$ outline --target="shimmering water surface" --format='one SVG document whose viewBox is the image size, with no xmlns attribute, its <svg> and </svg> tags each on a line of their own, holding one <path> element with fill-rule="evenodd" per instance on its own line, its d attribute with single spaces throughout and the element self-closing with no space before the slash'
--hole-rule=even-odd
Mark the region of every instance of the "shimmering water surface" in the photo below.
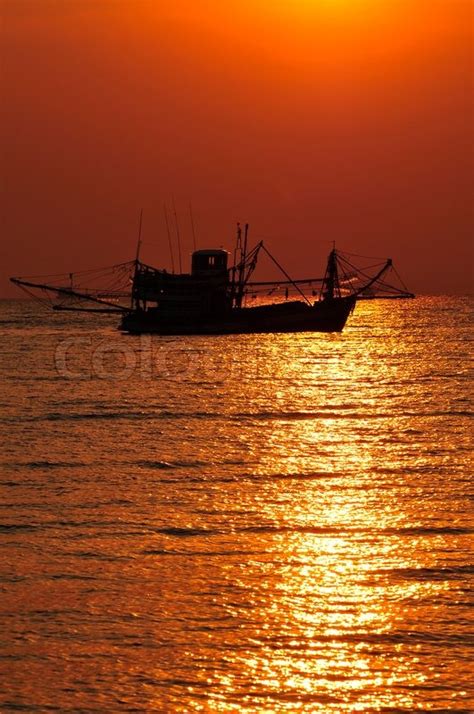
<svg viewBox="0 0 474 714">
<path fill-rule="evenodd" d="M 112 318 L 45 313 L 31 303 L 5 302 L 1 304 L 2 338 L 0 566 L 0 711 L 151 712 L 345 712 L 474 711 L 473 656 L 473 500 L 469 359 L 473 302 L 466 298 L 422 298 L 412 301 L 360 303 L 342 336 L 319 334 L 159 338 L 120 336 Z"/>
</svg>

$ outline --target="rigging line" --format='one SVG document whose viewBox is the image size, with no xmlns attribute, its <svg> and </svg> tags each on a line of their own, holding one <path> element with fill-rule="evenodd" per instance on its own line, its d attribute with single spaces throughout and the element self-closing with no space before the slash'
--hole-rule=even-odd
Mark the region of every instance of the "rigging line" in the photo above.
<svg viewBox="0 0 474 714">
<path fill-rule="evenodd" d="M 86 312 L 108 314 L 122 314 L 123 310 L 116 308 L 103 309 L 99 308 L 89 308 L 71 307 L 60 305 L 53 305 L 53 310 L 59 311 L 80 312 Z"/>
<path fill-rule="evenodd" d="M 377 290 L 384 291 L 397 291 L 399 290 L 395 287 L 390 285 L 391 284 L 386 283 L 381 280 L 380 280 L 376 282 L 376 286 Z"/>
<path fill-rule="evenodd" d="M 169 248 L 171 260 L 172 273 L 175 274 L 175 269 L 173 249 L 170 229 L 166 204 L 163 205 L 167 233 Z"/>
<path fill-rule="evenodd" d="M 353 257 L 357 257 L 370 260 L 377 260 L 382 261 L 387 260 L 383 258 L 378 256 L 368 256 L 352 253 L 347 251 L 343 251 L 337 250 L 338 255 L 349 255 Z"/>
<path fill-rule="evenodd" d="M 394 266 L 392 266 L 394 272 L 401 284 L 405 292 L 412 294 L 408 289 L 405 284 L 398 272 Z"/>
<path fill-rule="evenodd" d="M 87 287 L 88 286 L 93 287 L 97 285 L 99 286 L 105 283 L 116 282 L 124 279 L 120 276 L 113 273 L 103 273 L 89 280 L 75 280 L 74 284 L 76 287 L 79 285 Z"/>
<path fill-rule="evenodd" d="M 344 259 L 340 259 L 341 265 L 351 268 L 355 275 L 363 270 L 361 269 L 354 265 L 348 261 Z M 368 266 L 364 266 L 363 271 L 367 271 L 375 270 L 385 264 L 385 261 L 374 264 Z"/>
<path fill-rule="evenodd" d="M 134 263 L 134 261 L 129 261 L 111 266 L 106 266 L 99 268 L 91 269 L 83 271 L 78 271 L 72 273 L 74 277 L 79 276 L 84 276 L 103 271 L 108 270 L 112 270 L 116 268 L 120 268 L 126 266 L 132 266 Z M 38 278 L 61 278 L 68 279 L 71 272 L 62 272 L 64 273 L 48 274 L 40 274 L 21 276 L 15 276 L 16 279 L 20 280 L 24 280 Z"/>
<path fill-rule="evenodd" d="M 182 275 L 182 264 L 181 247 L 181 243 L 179 225 L 176 208 L 175 203 L 174 196 L 172 196 L 172 203 L 174 215 L 175 222 L 176 236 L 177 234 L 178 253 L 179 271 Z"/>
<path fill-rule="evenodd" d="M 77 287 L 77 285 L 94 285 L 99 284 L 107 280 L 117 280 L 121 278 L 115 273 L 111 271 L 99 273 L 88 279 L 82 280 L 78 280 L 76 275 L 74 283 Z"/>
<path fill-rule="evenodd" d="M 21 287 L 23 286 L 33 288 L 40 289 L 43 291 L 48 291 L 56 293 L 60 293 L 67 296 L 72 296 L 84 300 L 89 300 L 114 307 L 116 307 L 116 305 L 83 293 L 78 292 L 69 288 L 61 288 L 61 287 L 36 284 L 25 281 L 21 281 L 16 279 L 11 279 L 13 283 Z"/>
<path fill-rule="evenodd" d="M 369 288 L 381 278 L 384 273 L 391 267 L 391 263 L 390 258 L 384 267 L 382 267 L 380 271 L 365 285 L 360 287 L 359 289 L 355 291 L 354 295 L 358 296 L 360 293 Z"/>
<path fill-rule="evenodd" d="M 92 289 L 97 292 L 102 292 L 106 291 L 111 292 L 115 292 L 121 290 L 125 285 L 125 283 L 116 281 L 110 282 L 110 281 L 101 286 L 98 286 Z"/>
<path fill-rule="evenodd" d="M 244 267 L 252 261 L 258 253 L 264 242 L 260 242 L 253 247 L 247 254 L 245 262 L 240 261 L 233 266 L 237 269 Z"/>
<path fill-rule="evenodd" d="M 142 239 L 142 225 L 143 213 L 143 209 L 141 209 L 140 212 L 139 224 L 138 233 L 138 238 L 136 252 L 135 263 L 138 264 Z"/>
<path fill-rule="evenodd" d="M 386 260 L 367 266 L 360 268 L 352 263 L 346 258 L 341 256 L 338 253 L 337 258 L 341 265 L 349 266 L 351 269 L 357 273 L 362 273 L 369 270 L 377 269 L 386 263 Z"/>
<path fill-rule="evenodd" d="M 344 261 L 347 263 L 354 269 L 362 276 L 367 279 L 373 282 L 374 282 L 371 275 L 366 274 L 363 270 L 353 267 L 348 261 Z M 380 275 L 382 274 L 384 269 L 388 269 L 391 265 L 387 262 L 382 265 L 384 266 L 382 269 L 379 274 Z"/>
<path fill-rule="evenodd" d="M 196 251 L 196 237 L 194 219 L 192 205 L 191 201 L 189 204 L 189 209 L 191 225 L 192 230 L 193 244 L 193 250 Z"/>
<path fill-rule="evenodd" d="M 102 271 L 109 270 L 113 270 L 117 268 L 119 269 L 126 266 L 131 266 L 134 264 L 134 260 L 131 260 L 120 263 L 106 266 L 102 266 L 82 271 L 76 271 L 73 275 L 86 275 Z M 68 275 L 68 273 L 63 273 L 63 275 Z"/>
<path fill-rule="evenodd" d="M 383 290 L 384 289 L 402 293 L 402 292 L 409 293 L 406 287 L 401 280 L 400 276 L 397 276 L 402 284 L 402 287 L 395 285 L 390 284 L 388 281 L 380 279 L 378 282 L 378 288 Z M 395 272 L 396 275 L 396 271 Z"/>
<path fill-rule="evenodd" d="M 306 296 L 300 289 L 297 284 L 293 281 L 289 275 L 278 262 L 270 253 L 262 242 L 261 246 L 265 252 L 270 258 L 274 263 L 281 271 L 289 281 L 297 290 L 306 302 L 311 306 L 311 302 Z"/>
<path fill-rule="evenodd" d="M 403 292 L 402 291 L 395 288 L 391 288 L 390 286 L 386 286 L 380 287 L 382 286 L 377 286 L 377 291 L 382 293 L 395 294 L 403 294 Z"/>
<path fill-rule="evenodd" d="M 293 284 L 291 285 L 304 284 L 310 284 L 318 282 L 323 282 L 324 278 L 311 278 L 309 279 L 302 279 L 283 281 L 266 281 L 248 282 L 247 285 L 252 286 L 260 286 L 264 285 L 268 286 L 273 285 L 286 285 Z"/>
<path fill-rule="evenodd" d="M 76 274 L 85 274 L 109 270 L 121 269 L 125 267 L 133 265 L 134 260 L 130 260 L 123 262 L 105 266 L 99 266 L 95 268 L 83 271 L 76 271 Z"/>
</svg>

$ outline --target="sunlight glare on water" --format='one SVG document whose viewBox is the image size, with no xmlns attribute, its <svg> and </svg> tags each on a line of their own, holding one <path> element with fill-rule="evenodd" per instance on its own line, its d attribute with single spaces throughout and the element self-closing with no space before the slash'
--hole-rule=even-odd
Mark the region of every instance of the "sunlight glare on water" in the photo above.
<svg viewBox="0 0 474 714">
<path fill-rule="evenodd" d="M 472 711 L 473 549 L 472 445 L 469 360 L 471 341 L 472 300 L 465 298 L 421 298 L 414 301 L 360 303 L 342 335 L 278 335 L 221 337 L 137 338 L 120 335 L 106 318 L 51 316 L 24 302 L 2 302 L 2 413 L 0 610 L 3 626 L 1 711 L 144 711 L 353 712 Z"/>
</svg>

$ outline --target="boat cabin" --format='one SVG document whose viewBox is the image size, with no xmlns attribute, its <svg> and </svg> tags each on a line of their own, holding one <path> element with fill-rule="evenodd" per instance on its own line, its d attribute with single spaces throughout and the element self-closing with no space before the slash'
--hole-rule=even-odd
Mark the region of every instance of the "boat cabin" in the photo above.
<svg viewBox="0 0 474 714">
<path fill-rule="evenodd" d="M 162 316 L 169 319 L 185 316 L 191 318 L 213 315 L 219 315 L 227 311 L 231 305 L 229 272 L 227 267 L 228 253 L 220 249 L 195 250 L 191 259 L 191 273 L 181 274 L 172 274 L 140 264 L 137 268 L 133 284 L 133 296 L 135 308 L 147 311 L 159 311 Z"/>
<path fill-rule="evenodd" d="M 225 250 L 207 249 L 205 250 L 197 250 L 192 255 L 192 265 L 191 272 L 192 276 L 201 278 L 210 277 L 217 275 L 223 276 L 222 275 L 227 273 L 228 254 Z"/>
</svg>

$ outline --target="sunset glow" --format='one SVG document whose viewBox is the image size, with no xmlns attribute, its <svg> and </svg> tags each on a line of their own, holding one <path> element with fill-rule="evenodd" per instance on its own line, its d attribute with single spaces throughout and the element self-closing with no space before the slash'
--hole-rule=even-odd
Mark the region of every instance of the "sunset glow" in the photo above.
<svg viewBox="0 0 474 714">
<path fill-rule="evenodd" d="M 0 712 L 140 712 L 234 714 L 379 714 L 383 712 L 474 712 L 472 579 L 473 571 L 472 326 L 474 310 L 474 147 L 473 0 L 0 0 L 1 58 L 0 185 L 2 247 L 0 265 L 0 661 Z"/>
<path fill-rule="evenodd" d="M 3 3 L 6 111 L 3 126 L 5 151 L 7 260 L 1 264 L 6 275 L 54 272 L 93 267 L 127 259 L 132 255 L 138 213 L 143 207 L 146 257 L 154 264 L 167 264 L 166 236 L 161 206 L 174 195 L 181 215 L 193 201 L 201 246 L 232 245 L 235 221 L 249 220 L 254 238 L 265 237 L 295 274 L 310 262 L 318 272 L 333 239 L 343 249 L 370 255 L 394 257 L 415 292 L 467 291 L 471 283 L 471 242 L 472 118 L 471 0 L 339 0 L 179 1 L 172 3 L 76 0 L 66 3 L 31 0 Z M 459 258 L 456 271 L 446 268 L 446 240 L 455 239 Z M 186 224 L 182 237 L 189 249 L 191 232 Z"/>
</svg>

